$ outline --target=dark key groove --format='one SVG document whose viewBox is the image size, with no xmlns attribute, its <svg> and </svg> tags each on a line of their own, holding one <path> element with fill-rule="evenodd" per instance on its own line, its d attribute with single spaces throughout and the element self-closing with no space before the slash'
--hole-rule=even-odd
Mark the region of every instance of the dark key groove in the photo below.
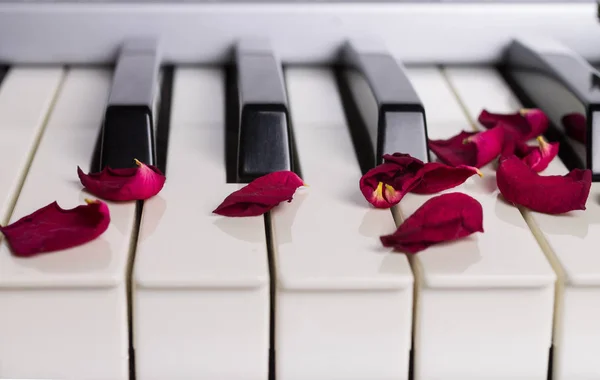
<svg viewBox="0 0 600 380">
<path fill-rule="evenodd" d="M 518 95 L 523 99 L 526 106 L 532 108 L 539 108 L 545 112 L 551 121 L 551 127 L 547 135 L 548 139 L 561 142 L 561 157 L 570 170 L 576 167 L 592 169 L 594 181 L 600 181 L 600 130 L 594 131 L 592 126 L 600 121 L 600 73 L 590 64 L 574 52 L 554 41 L 543 41 L 543 43 L 530 43 L 515 39 L 507 49 L 499 69 Z M 572 112 L 580 112 L 586 117 L 587 127 L 585 152 L 578 154 L 574 146 L 570 144 L 563 130 L 561 120 L 563 116 Z"/>
<path fill-rule="evenodd" d="M 158 115 L 158 119 L 156 122 L 155 138 L 156 142 L 156 165 L 166 176 L 167 170 L 168 151 L 169 145 L 170 127 L 172 103 L 174 72 L 174 66 L 168 66 L 163 69 L 162 82 L 160 92 L 160 101 Z"/>
<path fill-rule="evenodd" d="M 369 141 L 373 148 L 372 166 L 379 164 L 382 160 L 382 155 L 398 152 L 407 153 L 424 161 L 430 161 L 429 152 L 427 146 L 427 130 L 424 106 L 409 79 L 402 64 L 389 54 L 382 48 L 376 49 L 372 46 L 365 48 L 348 42 L 341 52 L 341 60 L 345 68 L 346 81 L 351 82 L 347 87 L 355 98 L 354 102 L 367 130 Z M 362 77 L 366 85 L 359 89 L 356 79 L 351 79 L 352 75 Z"/>
<path fill-rule="evenodd" d="M 0 65 L 0 84 L 1 84 L 8 71 L 9 67 L 7 66 Z"/>
<path fill-rule="evenodd" d="M 101 136 L 100 159 L 100 170 L 107 166 L 113 168 L 122 168 L 135 167 L 134 158 L 147 164 L 157 165 L 154 130 L 155 117 L 153 112 L 160 62 L 156 45 L 150 41 L 141 41 L 132 41 L 124 46 L 117 63 Z"/>
<path fill-rule="evenodd" d="M 235 62 L 238 98 L 239 126 L 238 155 L 238 168 L 237 173 L 239 182 L 248 182 L 256 178 L 275 171 L 286 170 L 294 170 L 292 159 L 292 141 L 290 131 L 291 127 L 281 64 L 266 43 L 252 41 L 252 43 L 242 42 L 236 47 Z"/>
</svg>

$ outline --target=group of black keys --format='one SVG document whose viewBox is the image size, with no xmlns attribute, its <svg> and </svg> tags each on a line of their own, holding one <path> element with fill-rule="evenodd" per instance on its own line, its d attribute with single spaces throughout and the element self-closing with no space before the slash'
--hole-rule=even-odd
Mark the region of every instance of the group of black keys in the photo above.
<svg viewBox="0 0 600 380">
<path fill-rule="evenodd" d="M 227 72 L 226 95 L 227 107 L 225 139 L 228 182 L 245 183 L 274 171 L 291 170 L 301 174 L 293 133 L 282 65 L 267 41 L 241 41 L 232 49 L 231 60 L 226 66 Z M 340 49 L 337 61 L 332 65 L 340 93 L 349 130 L 356 149 L 358 163 L 363 173 L 380 163 L 383 153 L 403 152 L 425 161 L 430 161 L 425 108 L 407 76 L 405 66 L 384 49 L 362 49 L 360 45 L 347 42 Z M 173 67 L 164 71 L 162 87 L 158 82 L 161 65 L 160 49 L 156 40 L 135 39 L 124 43 L 117 57 L 111 90 L 90 171 L 99 171 L 108 166 L 115 168 L 134 167 L 134 157 L 147 164 L 156 165 L 165 173 L 168 141 L 168 128 L 173 76 Z M 542 93 L 538 81 L 547 80 L 559 85 L 578 100 L 586 111 L 587 135 L 585 157 L 578 156 L 558 131 L 556 120 L 552 120 L 547 136 L 550 141 L 561 141 L 561 157 L 568 167 L 592 168 L 595 182 L 600 179 L 600 137 L 595 139 L 592 128 L 594 114 L 600 111 L 600 88 L 589 84 L 600 75 L 589 63 L 574 54 L 546 51 L 514 39 L 507 47 L 498 68 L 524 105 L 531 108 L 557 107 L 551 97 L 556 94 Z M 351 84 L 350 75 L 361 75 L 368 85 L 370 92 L 359 91 Z M 369 102 L 376 105 L 376 112 L 365 112 L 359 102 Z M 161 100 L 158 121 L 153 109 L 158 90 Z M 0 68 L 0 83 L 6 71 Z"/>
</svg>

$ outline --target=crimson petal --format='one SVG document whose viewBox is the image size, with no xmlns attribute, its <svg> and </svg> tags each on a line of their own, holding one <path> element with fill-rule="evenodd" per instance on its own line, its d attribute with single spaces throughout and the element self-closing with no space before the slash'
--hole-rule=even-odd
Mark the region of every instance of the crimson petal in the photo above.
<svg viewBox="0 0 600 380">
<path fill-rule="evenodd" d="M 578 113 L 572 113 L 566 115 L 562 117 L 561 121 L 565 129 L 566 135 L 579 142 L 585 144 L 586 140 L 586 131 L 587 127 L 585 115 Z"/>
<path fill-rule="evenodd" d="M 367 201 L 377 208 L 389 208 L 398 203 L 411 188 L 416 179 L 416 173 L 425 165 L 422 161 L 407 154 L 401 153 L 395 153 L 391 155 L 387 154 L 383 156 L 384 163 L 379 165 L 365 173 L 360 179 L 359 184 L 362 193 Z"/>
<path fill-rule="evenodd" d="M 539 146 L 529 147 L 529 151 L 525 155 L 523 158 L 523 162 L 532 169 L 537 172 L 540 172 L 546 169 L 550 162 L 558 155 L 560 144 L 557 142 L 553 143 L 549 143 L 541 136 L 538 137 Z"/>
<path fill-rule="evenodd" d="M 284 201 L 291 202 L 297 188 L 305 185 L 302 179 L 296 173 L 289 171 L 277 171 L 260 177 L 254 180 L 245 186 L 226 197 L 223 201 L 213 212 L 220 215 L 232 217 L 242 217 L 262 215 Z"/>
<path fill-rule="evenodd" d="M 427 201 L 400 225 L 393 234 L 379 237 L 384 247 L 392 247 L 399 251 L 412 254 L 419 252 L 433 245 L 463 238 L 476 232 L 483 232 L 483 212 L 481 204 L 473 198 L 463 193 L 456 192 L 440 195 L 432 198 Z"/>
<path fill-rule="evenodd" d="M 500 127 L 497 127 L 481 132 L 469 132 L 463 131 L 447 140 L 429 140 L 429 148 L 435 153 L 439 160 L 449 165 L 457 166 L 464 165 L 479 168 L 486 165 L 496 158 L 502 152 L 504 145 L 504 129 Z"/>
<path fill-rule="evenodd" d="M 590 191 L 592 176 L 590 169 L 575 169 L 563 176 L 556 175 L 542 176 L 517 157 L 511 156 L 501 161 L 497 170 L 497 187 L 507 202 L 523 206 L 534 211 L 550 214 L 560 214 L 575 210 L 586 210 L 585 205 Z"/>
<path fill-rule="evenodd" d="M 539 109 L 523 109 L 516 113 L 503 114 L 501 113 L 491 113 L 484 109 L 478 117 L 478 122 L 488 129 L 496 127 L 499 123 L 516 141 L 526 141 L 534 138 L 542 134 L 547 130 L 549 121 L 544 112 Z"/>
<path fill-rule="evenodd" d="M 448 166 L 441 163 L 434 162 L 432 163 L 427 163 L 417 174 L 418 179 L 410 190 L 411 193 L 422 194 L 434 194 L 457 186 L 465 182 L 467 179 L 476 174 L 482 177 L 483 175 L 480 170 L 474 167 L 461 165 L 456 167 Z"/>
<path fill-rule="evenodd" d="M 107 167 L 100 172 L 85 174 L 78 166 L 77 170 L 79 178 L 82 184 L 88 191 L 96 196 L 106 200 L 115 201 L 145 200 L 152 197 L 160 192 L 164 185 L 166 178 L 159 169 L 154 166 L 145 164 L 135 159 L 136 167 L 132 168 L 114 169 Z"/>
<path fill-rule="evenodd" d="M 86 200 L 87 205 L 81 205 L 71 209 L 62 209 L 56 201 L 24 217 L 9 225 L 0 228 L 11 248 L 14 255 L 22 257 L 30 257 L 38 254 L 62 250 L 81 245 L 93 240 L 106 231 L 110 222 L 110 213 L 108 207 L 104 202 L 97 200 Z"/>
</svg>

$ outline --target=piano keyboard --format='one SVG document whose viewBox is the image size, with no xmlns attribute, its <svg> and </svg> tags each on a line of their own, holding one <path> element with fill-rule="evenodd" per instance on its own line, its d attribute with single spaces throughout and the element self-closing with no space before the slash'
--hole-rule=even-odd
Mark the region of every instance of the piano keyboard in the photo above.
<svg viewBox="0 0 600 380">
<path fill-rule="evenodd" d="M 483 175 L 446 192 L 461 191 L 477 199 L 483 207 L 485 233 L 432 247 L 412 257 L 381 247 L 378 237 L 390 233 L 431 196 L 409 194 L 390 211 L 369 207 L 357 186 L 361 174 L 394 139 L 370 141 L 371 152 L 364 153 L 354 132 L 359 115 L 371 116 L 380 128 L 393 128 L 395 119 L 425 124 L 429 139 L 445 139 L 463 130 L 481 130 L 476 118 L 481 110 L 511 113 L 523 107 L 523 97 L 496 67 L 486 66 L 392 66 L 394 76 L 388 78 L 390 105 L 397 101 L 398 89 L 415 92 L 407 114 L 396 108 L 381 110 L 382 90 L 376 102 L 360 74 L 331 67 L 281 66 L 268 50 L 255 45 L 239 49 L 234 67 L 184 65 L 153 70 L 155 60 L 147 48 L 138 64 L 146 69 L 126 72 L 127 53 L 122 55 L 116 69 L 83 66 L 9 67 L 0 84 L 0 218 L 5 225 L 55 200 L 64 208 L 75 207 L 88 197 L 76 177 L 77 165 L 87 172 L 108 161 L 130 166 L 125 157 L 139 149 L 164 170 L 168 179 L 162 192 L 142 204 L 109 202 L 112 220 L 107 232 L 94 241 L 65 251 L 28 258 L 13 257 L 5 241 L 0 244 L 0 377 L 95 380 L 137 380 L 181 379 L 266 380 L 270 374 L 279 380 L 445 379 L 480 380 L 528 379 L 581 380 L 600 379 L 600 254 L 600 186 L 593 183 L 586 210 L 562 215 L 545 215 L 506 204 L 497 191 L 494 163 L 482 168 Z M 298 192 L 292 203 L 285 202 L 263 217 L 226 218 L 211 213 L 224 197 L 261 173 L 295 167 L 309 187 Z M 424 128 L 407 129 L 409 148 L 426 159 Z M 557 156 L 543 174 L 566 174 L 569 166 Z M 232 170 L 231 151 L 237 149 L 235 130 L 240 127 L 241 166 Z"/>
</svg>

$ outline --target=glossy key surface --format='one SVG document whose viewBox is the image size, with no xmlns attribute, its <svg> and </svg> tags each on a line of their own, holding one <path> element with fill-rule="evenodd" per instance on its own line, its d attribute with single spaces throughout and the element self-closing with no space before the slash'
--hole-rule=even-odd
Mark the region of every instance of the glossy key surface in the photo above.
<svg viewBox="0 0 600 380">
<path fill-rule="evenodd" d="M 441 193 L 461 192 L 470 196 L 479 202 L 483 210 L 483 232 L 452 242 L 433 246 L 412 257 L 413 267 L 418 274 L 419 286 L 415 326 L 415 379 L 460 378 L 465 380 L 521 378 L 545 380 L 552 334 L 555 274 L 518 208 L 508 204 L 501 199 L 496 183 L 494 163 L 482 167 L 483 178 L 475 175 L 463 184 Z M 443 75 L 437 67 L 409 68 L 409 76 L 428 111 L 428 123 L 430 139 L 447 139 L 463 130 L 472 131 L 474 127 Z M 408 194 L 396 207 L 403 219 L 409 217 L 426 201 L 440 193 L 431 195 Z"/>
<path fill-rule="evenodd" d="M 229 380 L 239 379 L 266 380 L 268 376 L 269 350 L 269 268 L 264 220 L 262 216 L 239 218 L 224 217 L 211 213 L 225 197 L 244 185 L 226 183 L 224 135 L 225 75 L 221 69 L 195 68 L 176 68 L 174 75 L 167 168 L 167 182 L 159 194 L 145 202 L 133 274 L 133 333 L 136 350 L 136 377 L 141 380 L 209 378 L 218 374 L 218 379 Z"/>
<path fill-rule="evenodd" d="M 287 96 L 285 90 L 281 65 L 267 41 L 243 40 L 236 46 L 235 63 L 236 68 L 239 109 L 239 123 L 238 174 L 240 181 L 246 182 L 271 172 L 282 170 L 290 170 L 292 166 L 291 137 L 288 113 Z"/>
<path fill-rule="evenodd" d="M 522 209 L 523 213 L 531 229 L 535 234 L 558 274 L 559 283 L 554 326 L 553 375 L 555 380 L 585 380 L 600 376 L 600 365 L 596 359 L 600 353 L 600 349 L 596 344 L 600 339 L 600 305 L 597 301 L 600 297 L 600 257 L 597 252 L 600 241 L 600 185 L 592 183 L 585 211 L 574 211 L 561 215 L 549 215 Z M 446 73 L 474 123 L 481 109 L 485 108 L 492 112 L 511 113 L 523 106 L 499 73 L 491 68 L 447 68 Z M 565 175 L 569 171 L 557 156 L 540 175 Z"/>
<path fill-rule="evenodd" d="M 336 112 L 341 110 L 333 72 L 326 69 L 303 69 L 287 69 L 286 77 L 303 180 L 311 187 L 299 189 L 291 203 L 284 202 L 271 211 L 270 221 L 273 244 L 273 260 L 276 277 L 275 328 L 276 377 L 281 380 L 360 379 L 408 379 L 412 318 L 413 277 L 407 258 L 381 246 L 378 237 L 396 230 L 390 210 L 375 210 L 364 199 L 358 185 L 361 173 L 344 116 Z"/>
</svg>

